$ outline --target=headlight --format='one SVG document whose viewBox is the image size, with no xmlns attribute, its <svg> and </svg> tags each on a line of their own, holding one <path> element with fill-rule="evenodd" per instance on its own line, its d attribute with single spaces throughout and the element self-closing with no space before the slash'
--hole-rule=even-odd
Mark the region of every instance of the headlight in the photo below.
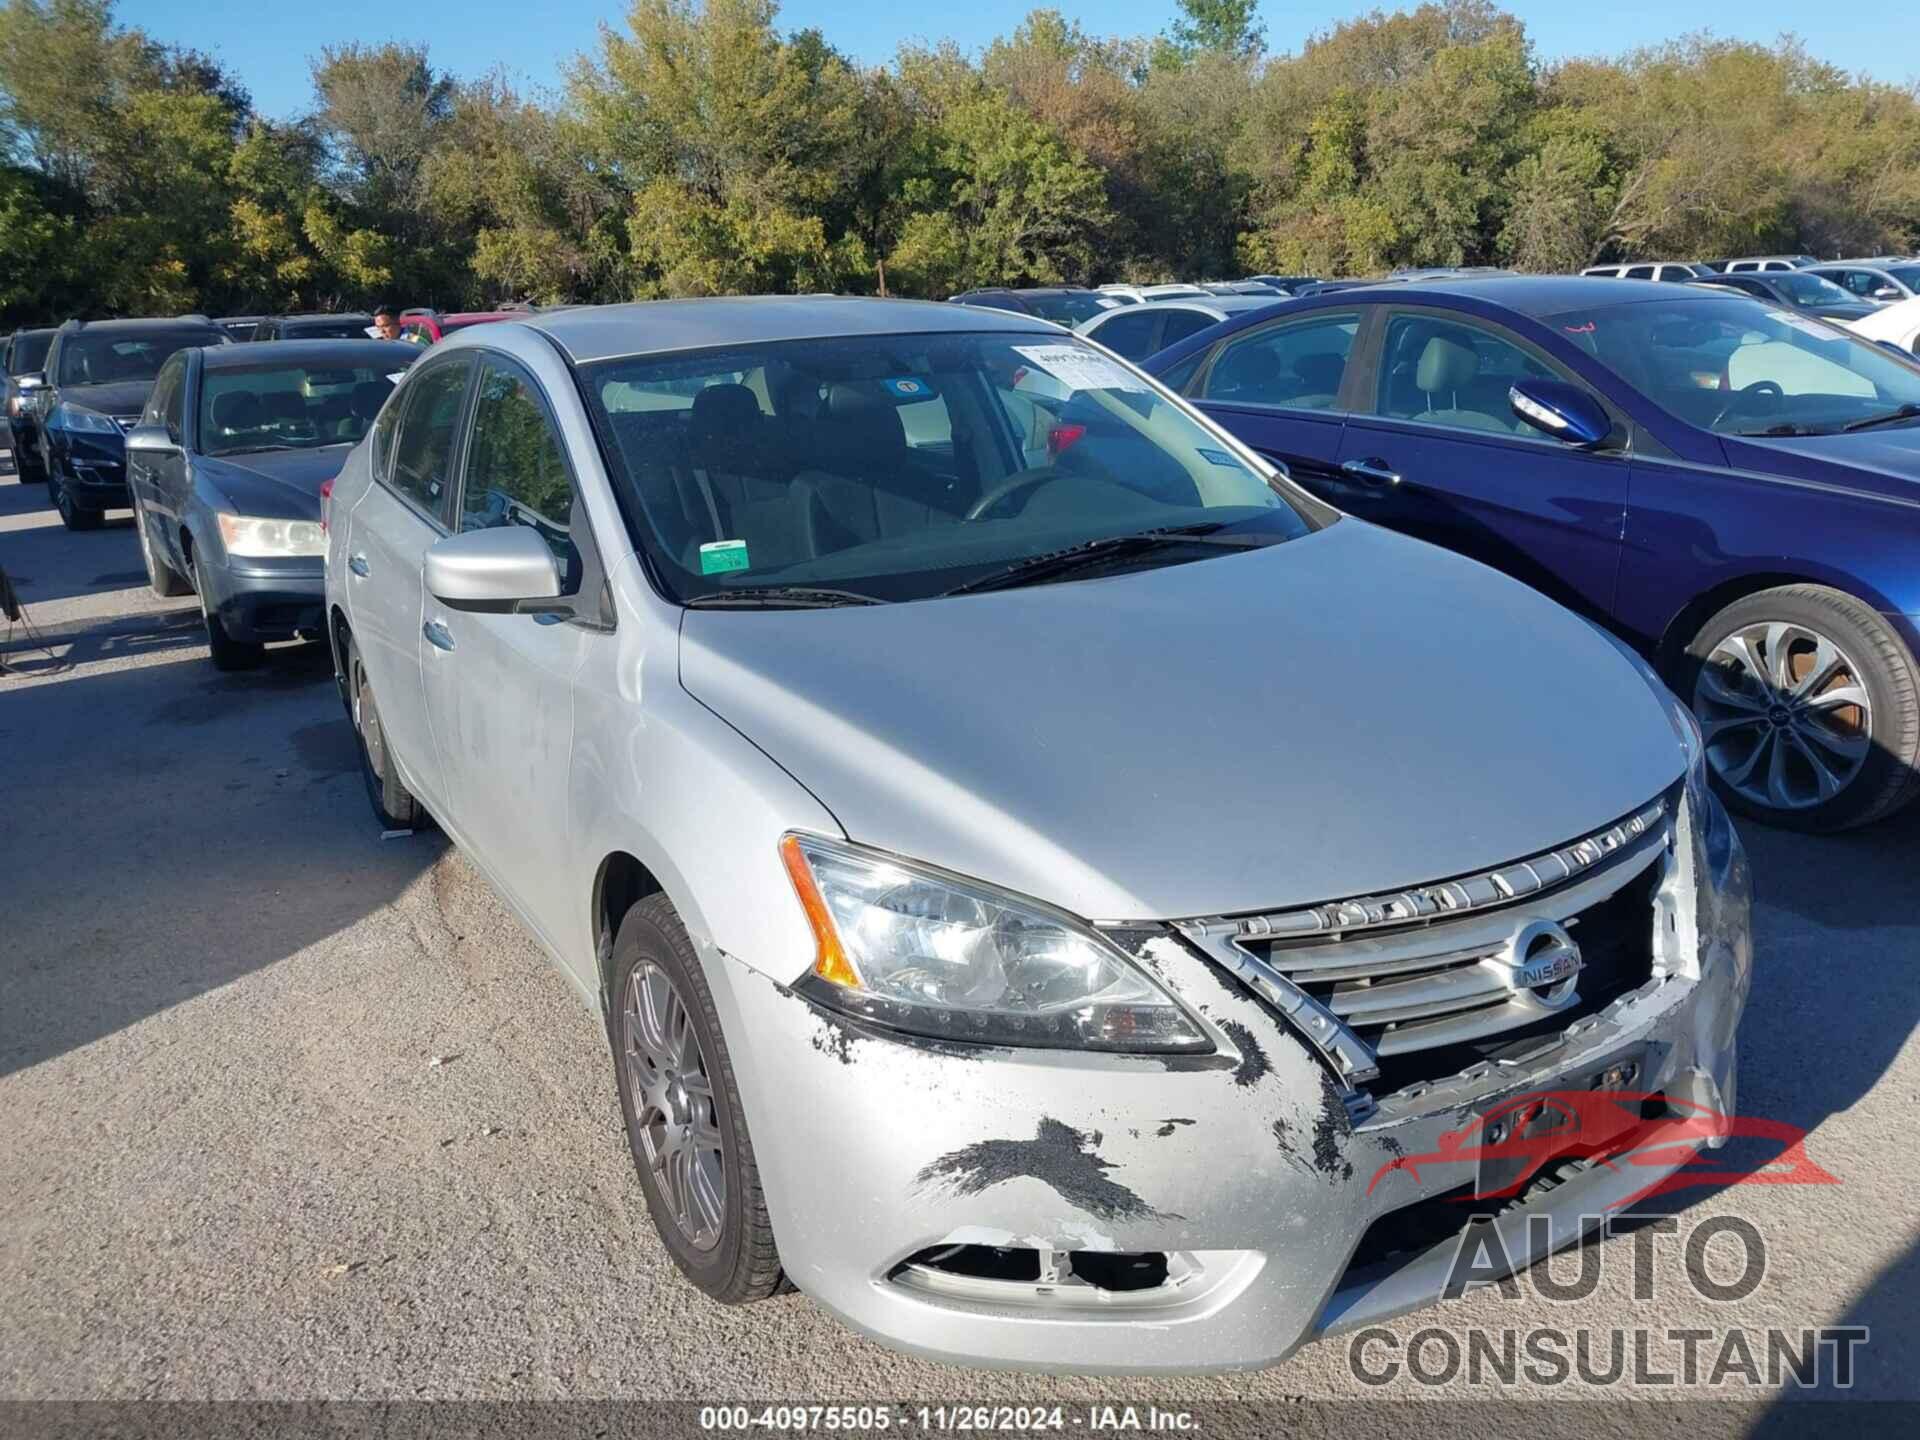
<svg viewBox="0 0 1920 1440">
<path fill-rule="evenodd" d="M 788 835 L 781 843 L 783 859 L 815 935 L 818 955 L 802 990 L 825 1004 L 882 1025 L 934 1037 L 1005 1045 L 1136 1052 L 1191 1052 L 1212 1048 L 1198 1025 L 1169 995 L 1097 932 L 1068 915 L 990 887 L 863 849 L 810 836 Z"/>
<path fill-rule="evenodd" d="M 76 406 L 62 405 L 55 411 L 53 422 L 56 426 L 73 432 L 102 433 L 118 436 L 122 433 L 117 425 L 107 416 Z"/>
<path fill-rule="evenodd" d="M 251 557 L 323 556 L 326 552 L 326 537 L 318 521 L 273 519 L 239 516 L 221 513 L 218 522 L 224 546 L 230 555 Z"/>
</svg>

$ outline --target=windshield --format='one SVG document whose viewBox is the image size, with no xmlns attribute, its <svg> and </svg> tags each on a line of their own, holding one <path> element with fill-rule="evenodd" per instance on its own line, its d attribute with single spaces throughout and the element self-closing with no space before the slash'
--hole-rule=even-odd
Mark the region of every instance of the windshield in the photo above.
<svg viewBox="0 0 1920 1440">
<path fill-rule="evenodd" d="M 1842 287 L 1823 277 L 1795 272 L 1782 272 L 1769 277 L 1776 288 L 1794 303 L 1801 305 L 1825 305 L 1855 303 L 1856 298 Z"/>
<path fill-rule="evenodd" d="M 42 335 L 21 335 L 14 341 L 9 372 L 15 375 L 29 374 L 42 369 L 53 338 L 50 332 Z"/>
<path fill-rule="evenodd" d="M 68 334 L 62 346 L 56 385 L 64 386 L 152 382 L 167 359 L 181 349 L 225 343 L 224 333 L 207 327 L 180 327 L 147 331 L 82 331 Z"/>
<path fill-rule="evenodd" d="M 201 452 L 212 456 L 270 449 L 307 448 L 358 443 L 393 389 L 392 361 L 356 366 L 284 363 L 234 368 L 209 368 L 203 373 L 199 417 Z"/>
<path fill-rule="evenodd" d="M 1829 433 L 1858 421 L 1891 414 L 1907 404 L 1920 405 L 1920 370 L 1889 355 L 1883 348 L 1811 317 L 1743 297 L 1705 297 L 1601 307 L 1545 317 L 1544 322 L 1590 353 L 1674 417 L 1719 433 L 1748 435 Z"/>
<path fill-rule="evenodd" d="M 1115 302 L 1109 297 L 1076 294 L 1050 295 L 1029 294 L 1020 297 L 1030 309 L 1044 319 L 1070 328 L 1107 310 L 1115 308 Z"/>
<path fill-rule="evenodd" d="M 623 358 L 583 367 L 586 386 L 616 459 L 615 471 L 643 517 L 640 539 L 672 593 L 683 600 L 745 587 L 835 587 L 894 601 L 929 597 L 1026 558 L 1095 540 L 1171 527 L 1231 527 L 1251 541 L 1288 539 L 1312 528 L 1301 509 L 1149 382 L 1082 342 L 1062 335 L 944 333 L 781 342 L 677 356 Z M 1139 556 L 1137 564 L 1176 563 L 1226 551 L 1172 546 Z"/>
</svg>

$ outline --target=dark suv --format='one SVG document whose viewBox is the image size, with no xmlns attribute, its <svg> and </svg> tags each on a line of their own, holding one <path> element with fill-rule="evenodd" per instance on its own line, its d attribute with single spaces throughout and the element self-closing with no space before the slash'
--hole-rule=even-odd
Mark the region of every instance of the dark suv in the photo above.
<svg viewBox="0 0 1920 1440">
<path fill-rule="evenodd" d="M 161 366 L 174 353 L 186 347 L 228 344 L 226 331 L 203 316 L 68 322 L 56 330 L 46 362 L 46 382 L 36 406 L 40 427 L 40 458 L 53 500 L 68 529 L 96 529 L 105 510 L 130 505 L 124 465 L 124 433 L 138 422 Z"/>
<path fill-rule="evenodd" d="M 21 482 L 43 482 L 46 477 L 39 458 L 39 441 L 34 394 L 44 383 L 43 370 L 51 341 L 55 333 L 54 329 L 22 329 L 16 331 L 6 342 L 0 366 L 5 371 L 5 406 L 16 473 Z"/>
<path fill-rule="evenodd" d="M 355 313 L 312 313 L 260 318 L 249 337 L 251 341 L 338 339 L 365 340 L 374 325 L 370 314 Z"/>
</svg>

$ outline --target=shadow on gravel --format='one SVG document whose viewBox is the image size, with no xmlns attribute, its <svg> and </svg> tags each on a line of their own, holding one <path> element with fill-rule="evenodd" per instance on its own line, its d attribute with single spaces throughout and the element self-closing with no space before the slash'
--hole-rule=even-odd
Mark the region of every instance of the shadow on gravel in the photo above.
<svg viewBox="0 0 1920 1440">
<path fill-rule="evenodd" d="M 73 1050 L 291 955 L 389 904 L 442 854 L 437 833 L 384 842 L 370 812 L 324 645 L 275 649 L 261 671 L 222 676 L 207 663 L 197 615 L 153 617 L 75 644 L 84 653 L 76 671 L 0 698 L 0 840 L 6 900 L 0 906 L 0 1075 Z M 96 663 L 139 648 L 182 651 L 179 658 L 114 669 Z"/>
</svg>

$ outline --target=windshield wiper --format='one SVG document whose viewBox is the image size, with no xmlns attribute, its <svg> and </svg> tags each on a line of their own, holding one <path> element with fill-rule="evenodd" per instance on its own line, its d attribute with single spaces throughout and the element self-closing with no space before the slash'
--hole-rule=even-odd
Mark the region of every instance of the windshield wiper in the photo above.
<svg viewBox="0 0 1920 1440">
<path fill-rule="evenodd" d="M 1894 411 L 1849 422 L 1839 428 L 1844 432 L 1851 432 L 1866 429 L 1907 419 L 1920 418 L 1920 403 L 1909 402 L 1900 406 Z"/>
<path fill-rule="evenodd" d="M 1761 429 L 1733 432 L 1744 438 L 1778 438 L 1815 436 L 1834 432 L 1787 422 Z"/>
<path fill-rule="evenodd" d="M 686 608 L 734 608 L 800 609 L 889 603 L 875 596 L 850 590 L 792 585 L 773 585 L 712 592 L 692 597 L 685 602 Z"/>
<path fill-rule="evenodd" d="M 1015 587 L 1121 557 L 1168 546 L 1197 545 L 1236 549 L 1260 548 L 1278 542 L 1278 536 L 1224 536 L 1213 534 L 1226 523 L 1218 521 L 1097 538 L 1062 549 L 1024 558 L 943 592 L 945 597 Z"/>
</svg>

